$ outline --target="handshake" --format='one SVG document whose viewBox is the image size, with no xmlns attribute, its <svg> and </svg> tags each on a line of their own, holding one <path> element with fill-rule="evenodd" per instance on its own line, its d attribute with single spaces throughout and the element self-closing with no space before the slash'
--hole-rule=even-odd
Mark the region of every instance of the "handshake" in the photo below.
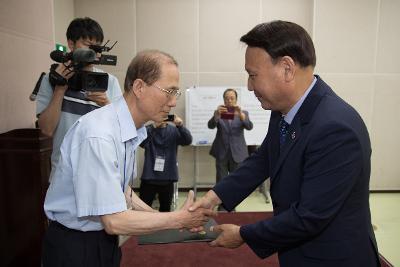
<svg viewBox="0 0 400 267">
<path fill-rule="evenodd" d="M 218 234 L 218 237 L 210 243 L 210 246 L 217 247 L 236 248 L 242 245 L 244 242 L 240 234 L 240 226 L 232 224 L 225 224 L 213 226 L 209 229 L 204 229 L 204 226 L 211 217 L 215 217 L 218 213 L 214 210 L 217 205 L 221 204 L 221 201 L 214 191 L 210 190 L 205 196 L 194 202 L 194 192 L 190 190 L 187 198 L 181 209 L 177 212 L 181 214 L 179 219 L 182 224 L 180 228 L 185 228 L 192 232 L 201 232 L 205 230 Z"/>
<path fill-rule="evenodd" d="M 194 202 L 194 191 L 190 190 L 187 198 L 180 210 L 176 211 L 176 220 L 181 224 L 179 228 L 182 229 L 184 228 L 192 232 L 199 232 L 204 230 L 204 224 L 206 224 L 210 218 L 217 216 L 217 212 L 213 210 L 214 206 L 210 205 L 201 206 L 200 202 Z"/>
<path fill-rule="evenodd" d="M 243 244 L 244 242 L 240 234 L 240 226 L 232 224 L 225 224 L 217 225 L 213 222 L 209 222 L 211 218 L 218 215 L 214 208 L 223 202 L 221 200 L 213 190 L 208 191 L 203 197 L 194 202 L 194 192 L 190 190 L 186 200 L 182 207 L 178 210 L 170 212 L 157 212 L 143 202 L 136 194 L 132 194 L 132 189 L 131 192 L 125 191 L 128 209 L 124 212 L 102 216 L 101 219 L 105 229 L 108 234 L 131 235 L 143 236 L 152 234 L 159 240 L 163 234 L 159 231 L 170 230 L 177 235 L 185 229 L 193 234 L 205 236 L 203 230 L 215 239 L 209 245 L 230 248 L 236 248 Z M 208 229 L 204 228 L 208 222 Z M 179 240 L 176 236 L 172 239 Z"/>
</svg>

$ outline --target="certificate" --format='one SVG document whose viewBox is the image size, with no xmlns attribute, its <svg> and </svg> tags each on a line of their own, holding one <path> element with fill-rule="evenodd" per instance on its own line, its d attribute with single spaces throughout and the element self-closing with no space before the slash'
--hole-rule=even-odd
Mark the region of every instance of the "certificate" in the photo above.
<svg viewBox="0 0 400 267">
<path fill-rule="evenodd" d="M 193 233 L 187 230 L 182 230 L 177 229 L 169 230 L 164 230 L 160 231 L 150 234 L 142 235 L 138 236 L 138 245 L 155 244 L 180 243 L 181 242 L 209 242 L 217 238 L 218 234 L 209 230 L 211 226 L 217 225 L 216 221 L 211 218 L 204 226 L 204 231 L 195 233 Z"/>
</svg>

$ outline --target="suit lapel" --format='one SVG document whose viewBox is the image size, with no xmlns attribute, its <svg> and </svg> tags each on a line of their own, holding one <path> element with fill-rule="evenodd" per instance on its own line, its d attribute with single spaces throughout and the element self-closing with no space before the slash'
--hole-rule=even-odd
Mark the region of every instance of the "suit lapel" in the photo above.
<svg viewBox="0 0 400 267">
<path fill-rule="evenodd" d="M 288 136 L 285 144 L 283 148 L 280 153 L 275 166 L 272 177 L 276 177 L 277 172 L 278 172 L 282 165 L 289 152 L 295 144 L 300 137 L 301 135 L 301 125 L 300 120 L 296 119 L 294 119 L 288 130 Z"/>
<path fill-rule="evenodd" d="M 316 83 L 304 101 L 294 118 L 289 128 L 288 138 L 285 145 L 284 149 L 281 151 L 280 155 L 276 157 L 276 161 L 271 162 L 271 166 L 273 166 L 271 178 L 271 183 L 275 180 L 289 152 L 294 146 L 301 137 L 302 131 L 304 136 L 304 126 L 308 124 L 312 118 L 313 115 L 323 96 L 327 94 L 335 94 L 326 83 L 317 75 L 317 81 Z M 278 121 L 274 130 L 276 137 L 275 139 L 272 139 L 274 144 L 271 145 L 271 154 L 275 155 L 279 154 L 279 131 L 278 127 L 279 121 Z"/>
<path fill-rule="evenodd" d="M 231 120 L 228 120 L 222 119 L 224 126 L 227 130 L 228 133 L 232 133 L 233 126 L 239 123 L 238 120 L 240 120 L 237 116 L 233 116 L 235 117 Z"/>
<path fill-rule="evenodd" d="M 270 146 L 271 146 L 269 151 L 271 152 L 270 159 L 270 166 L 276 166 L 278 160 L 279 154 L 279 122 L 281 115 L 279 112 L 272 112 L 271 114 L 270 125 L 269 130 L 268 130 L 271 135 L 271 141 Z M 271 175 L 271 181 L 272 179 L 273 175 L 272 177 Z M 274 172 L 275 171 L 271 172 L 274 173 Z"/>
<path fill-rule="evenodd" d="M 228 121 L 224 119 L 222 119 L 220 120 L 222 128 L 224 128 L 224 129 L 226 133 L 230 133 L 230 127 Z"/>
</svg>

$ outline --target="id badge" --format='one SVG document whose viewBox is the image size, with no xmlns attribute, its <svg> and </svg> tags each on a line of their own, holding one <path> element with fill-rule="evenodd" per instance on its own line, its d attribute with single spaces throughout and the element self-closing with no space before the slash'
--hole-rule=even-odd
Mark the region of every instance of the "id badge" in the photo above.
<svg viewBox="0 0 400 267">
<path fill-rule="evenodd" d="M 154 171 L 156 171 L 163 172 L 164 168 L 165 160 L 165 158 L 158 156 L 156 156 L 154 167 Z"/>
</svg>

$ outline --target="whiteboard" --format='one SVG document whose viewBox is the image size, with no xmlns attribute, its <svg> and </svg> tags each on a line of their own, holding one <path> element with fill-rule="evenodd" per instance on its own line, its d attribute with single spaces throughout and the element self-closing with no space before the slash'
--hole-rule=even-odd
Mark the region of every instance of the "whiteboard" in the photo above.
<svg viewBox="0 0 400 267">
<path fill-rule="evenodd" d="M 227 86 L 210 86 L 208 87 L 191 87 L 186 90 L 186 105 L 185 114 L 187 127 L 191 132 L 193 139 L 192 145 L 197 146 L 211 145 L 215 137 L 216 129 L 208 129 L 207 123 L 218 106 L 223 104 L 223 92 L 228 88 L 234 88 L 238 94 L 238 105 L 244 110 L 248 111 L 250 120 L 252 121 L 254 126 L 252 130 L 244 130 L 246 145 L 260 145 L 265 137 L 267 133 L 270 116 L 270 111 L 262 109 L 261 104 L 252 92 L 248 91 L 247 87 Z"/>
</svg>

